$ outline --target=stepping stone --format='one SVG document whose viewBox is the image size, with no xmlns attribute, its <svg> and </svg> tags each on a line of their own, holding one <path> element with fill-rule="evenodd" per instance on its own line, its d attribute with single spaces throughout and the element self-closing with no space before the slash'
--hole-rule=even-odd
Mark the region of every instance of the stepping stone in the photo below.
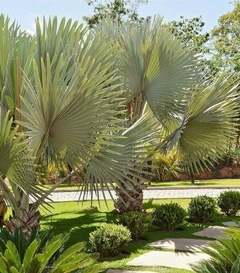
<svg viewBox="0 0 240 273">
<path fill-rule="evenodd" d="M 220 237 L 226 237 L 228 236 L 221 231 L 227 228 L 226 227 L 218 226 L 210 226 L 208 227 L 203 229 L 203 230 L 193 233 L 193 235 L 199 236 L 203 237 L 214 238 L 214 239 Z"/>
<path fill-rule="evenodd" d="M 200 248 L 207 245 L 209 242 L 209 240 L 198 239 L 180 238 L 167 238 L 163 240 L 159 240 L 149 244 L 149 246 L 163 248 L 175 250 L 194 251 L 200 251 Z"/>
<path fill-rule="evenodd" d="M 108 269 L 106 273 L 155 273 L 157 272 L 147 271 L 137 271 L 127 270 L 113 269 Z"/>
<path fill-rule="evenodd" d="M 204 259 L 209 259 L 209 256 L 207 254 L 199 253 L 195 253 L 195 254 L 187 252 L 183 252 L 163 251 L 151 251 L 149 252 L 144 254 L 138 257 L 127 263 L 128 266 L 160 266 L 185 269 L 190 270 L 191 270 L 191 264 L 194 264 Z"/>
<path fill-rule="evenodd" d="M 238 224 L 236 222 L 230 221 L 228 222 L 223 222 L 221 223 L 225 226 L 232 227 L 238 227 Z"/>
</svg>

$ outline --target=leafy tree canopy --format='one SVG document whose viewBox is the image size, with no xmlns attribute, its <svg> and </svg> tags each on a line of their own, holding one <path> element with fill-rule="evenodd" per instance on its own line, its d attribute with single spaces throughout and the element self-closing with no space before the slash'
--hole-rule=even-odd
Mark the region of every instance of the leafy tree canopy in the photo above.
<svg viewBox="0 0 240 273">
<path fill-rule="evenodd" d="M 240 72 L 240 0 L 234 2 L 234 9 L 230 12 L 221 16 L 218 21 L 218 25 L 211 32 L 211 44 L 213 45 L 211 49 L 212 58 L 212 68 L 217 72 L 227 71 L 234 72 Z"/>
<path fill-rule="evenodd" d="M 90 16 L 84 16 L 83 18 L 87 23 L 90 27 L 92 27 L 96 24 L 98 24 L 100 20 L 108 16 L 113 19 L 117 19 L 119 23 L 120 22 L 121 22 L 125 19 L 127 19 L 131 21 L 141 21 L 145 19 L 141 17 L 140 17 L 137 11 L 140 5 L 143 4 L 147 4 L 149 0 L 103 0 L 86 0 L 89 6 L 93 6 L 94 8 L 94 15 Z"/>
<path fill-rule="evenodd" d="M 205 24 L 202 20 L 202 17 L 195 17 L 191 19 L 187 19 L 182 16 L 181 16 L 179 21 L 174 21 L 170 23 L 173 33 L 174 34 L 179 38 L 185 42 L 187 46 L 192 46 L 197 53 L 208 51 L 207 50 L 204 46 L 209 39 L 209 32 L 203 33 L 203 28 Z"/>
<path fill-rule="evenodd" d="M 168 24 L 170 27 L 174 35 L 181 40 L 187 47 L 191 47 L 193 51 L 197 53 L 202 55 L 201 61 L 202 65 L 202 69 L 207 76 L 212 73 L 212 69 L 210 68 L 209 61 L 208 59 L 203 56 L 207 56 L 203 54 L 209 53 L 209 48 L 208 43 L 210 36 L 211 35 L 207 32 L 203 32 L 203 28 L 205 24 L 203 21 L 201 16 L 199 17 L 195 17 L 191 19 L 183 18 L 185 17 L 181 16 L 179 21 L 173 21 Z"/>
</svg>

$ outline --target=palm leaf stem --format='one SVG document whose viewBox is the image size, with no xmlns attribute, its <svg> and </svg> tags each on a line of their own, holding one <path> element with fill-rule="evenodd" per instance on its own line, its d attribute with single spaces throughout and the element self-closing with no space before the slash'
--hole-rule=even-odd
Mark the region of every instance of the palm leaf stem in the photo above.
<svg viewBox="0 0 240 273">
<path fill-rule="evenodd" d="M 21 90 L 21 71 L 19 62 L 19 58 L 17 58 L 17 107 L 20 109 L 22 109 Z M 21 114 L 18 110 L 17 115 L 18 115 L 17 119 L 21 121 L 22 120 L 21 115 Z M 18 132 L 22 132 L 22 127 L 23 126 L 19 125 L 18 130 Z"/>
<path fill-rule="evenodd" d="M 4 196 L 7 200 L 14 211 L 17 213 L 18 211 L 17 201 L 13 194 L 9 189 L 4 181 L 0 175 L 0 187 L 2 192 Z"/>
</svg>

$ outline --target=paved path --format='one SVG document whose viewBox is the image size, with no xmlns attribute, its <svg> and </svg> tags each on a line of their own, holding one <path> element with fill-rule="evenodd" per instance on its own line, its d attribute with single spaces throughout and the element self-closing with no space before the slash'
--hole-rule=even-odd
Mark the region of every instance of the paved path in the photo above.
<svg viewBox="0 0 240 273">
<path fill-rule="evenodd" d="M 233 189 L 239 191 L 240 191 L 240 187 L 238 188 L 194 188 L 196 189 L 190 188 L 178 188 L 180 189 L 172 188 L 149 188 L 145 190 L 144 191 L 144 199 L 165 199 L 170 198 L 168 199 L 181 198 L 190 198 L 201 195 L 205 195 L 213 197 L 217 197 L 219 196 L 221 192 L 228 191 L 229 189 Z M 56 202 L 61 201 L 72 201 L 85 200 L 89 200 L 91 199 L 91 195 L 89 194 L 83 198 L 81 196 L 80 198 L 80 193 L 76 191 L 67 191 L 63 192 L 57 191 L 50 196 L 51 199 Z M 111 199 L 109 192 L 105 191 L 104 194 L 106 198 L 107 199 Z M 103 193 L 99 191 L 99 199 L 102 200 L 103 198 Z M 111 190 L 111 194 L 112 194 L 115 199 L 116 197 L 115 192 Z M 92 199 L 96 200 L 98 199 L 96 195 L 94 194 Z"/>
<path fill-rule="evenodd" d="M 151 250 L 129 261 L 126 265 L 131 266 L 136 266 L 140 269 L 140 266 L 147 266 L 154 270 L 154 268 L 164 267 L 168 267 L 182 269 L 186 269 L 192 271 L 191 265 L 195 264 L 204 259 L 205 260 L 211 258 L 206 254 L 201 252 L 201 248 L 208 246 L 209 242 L 218 237 L 226 236 L 222 231 L 228 227 L 216 226 L 210 226 L 196 233 L 192 233 L 196 236 L 204 237 L 208 237 L 210 239 L 208 240 L 200 238 L 167 238 L 156 241 L 149 244 L 155 250 Z M 112 269 L 107 271 L 107 273 L 126 273 L 127 271 L 123 270 L 121 271 Z M 227 226 L 236 226 L 236 222 L 224 222 L 223 224 Z M 131 273 L 144 273 L 144 271 L 141 272 L 135 271 L 130 272 Z"/>
</svg>

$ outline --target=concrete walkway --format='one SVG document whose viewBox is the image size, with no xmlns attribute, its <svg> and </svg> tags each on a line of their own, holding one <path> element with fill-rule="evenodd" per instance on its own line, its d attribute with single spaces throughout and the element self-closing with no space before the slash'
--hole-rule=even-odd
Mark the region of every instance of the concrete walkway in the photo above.
<svg viewBox="0 0 240 273">
<path fill-rule="evenodd" d="M 191 264 L 195 264 L 204 259 L 208 259 L 210 257 L 209 256 L 203 253 L 178 252 L 172 251 L 153 251 L 155 250 L 148 252 L 138 257 L 127 263 L 128 266 L 143 266 L 160 267 L 158 266 L 167 267 L 191 270 Z"/>
<path fill-rule="evenodd" d="M 143 191 L 144 193 L 144 199 L 163 199 L 186 198 L 190 198 L 195 197 L 201 195 L 206 195 L 212 197 L 218 197 L 221 193 L 232 189 L 240 191 L 240 187 L 236 188 L 237 187 L 221 188 L 191 188 L 193 187 L 185 188 L 187 187 L 181 188 L 152 188 L 150 187 Z M 63 192 L 57 191 L 51 194 L 50 198 L 55 202 L 66 201 L 91 200 L 90 192 L 83 198 L 78 191 L 67 191 Z M 100 190 L 98 198 L 94 193 L 92 199 L 95 200 L 100 199 L 101 201 L 104 197 L 107 199 L 111 199 L 111 194 L 105 190 L 103 194 Z M 117 198 L 115 193 L 112 189 L 111 193 L 114 198 Z"/>
</svg>

